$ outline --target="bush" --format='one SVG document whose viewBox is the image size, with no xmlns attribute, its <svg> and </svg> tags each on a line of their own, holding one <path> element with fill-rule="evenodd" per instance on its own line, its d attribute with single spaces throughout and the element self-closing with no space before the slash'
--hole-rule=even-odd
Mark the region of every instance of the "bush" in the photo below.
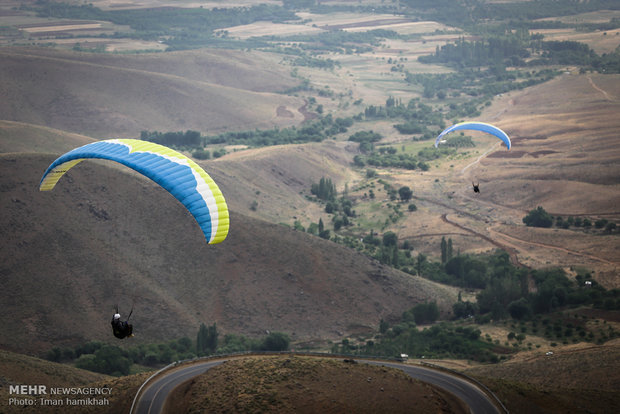
<svg viewBox="0 0 620 414">
<path fill-rule="evenodd" d="M 553 222 L 552 216 L 547 213 L 541 206 L 538 206 L 537 209 L 530 211 L 527 216 L 521 220 L 528 226 L 533 227 L 543 227 L 547 228 L 552 226 Z"/>
<path fill-rule="evenodd" d="M 267 351 L 284 351 L 288 350 L 290 342 L 289 336 L 283 333 L 275 332 L 269 334 L 263 341 L 261 349 Z"/>
<path fill-rule="evenodd" d="M 193 152 L 192 151 L 192 156 L 197 159 L 202 160 L 207 160 L 211 158 L 211 154 L 210 151 L 204 149 L 200 149 Z"/>
<path fill-rule="evenodd" d="M 478 308 L 476 303 L 471 302 L 467 301 L 463 302 L 462 301 L 454 304 L 453 309 L 454 316 L 457 318 L 467 318 L 476 315 L 478 312 Z"/>
<path fill-rule="evenodd" d="M 105 345 L 92 354 L 84 354 L 80 356 L 76 362 L 75 367 L 105 374 L 118 376 L 123 375 L 128 375 L 130 371 L 130 367 L 132 362 L 129 358 L 125 357 L 123 352 L 119 347 L 113 346 Z"/>
<path fill-rule="evenodd" d="M 508 306 L 508 310 L 512 318 L 517 319 L 523 319 L 529 316 L 533 312 L 529 303 L 524 297 L 512 302 Z"/>
<path fill-rule="evenodd" d="M 404 312 L 402 318 L 406 322 L 411 321 L 417 324 L 425 324 L 434 322 L 438 319 L 439 315 L 439 310 L 436 302 L 432 302 L 426 303 L 419 304 L 415 306 L 409 310 Z"/>
</svg>

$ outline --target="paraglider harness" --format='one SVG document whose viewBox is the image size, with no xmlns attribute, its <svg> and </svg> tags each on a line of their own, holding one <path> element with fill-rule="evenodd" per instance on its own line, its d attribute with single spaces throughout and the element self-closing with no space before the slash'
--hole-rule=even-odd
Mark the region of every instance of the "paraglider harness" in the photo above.
<svg viewBox="0 0 620 414">
<path fill-rule="evenodd" d="M 473 190 L 476 193 L 480 193 L 479 186 L 479 182 L 478 184 L 474 184 L 473 180 L 472 182 Z"/>
<path fill-rule="evenodd" d="M 133 327 L 128 321 L 133 311 L 133 305 L 126 321 L 121 321 L 120 316 L 118 309 L 118 304 L 115 308 L 116 312 L 113 317 L 111 323 L 113 331 L 114 336 L 120 339 L 127 337 L 132 337 L 133 335 L 132 330 L 133 332 Z"/>
</svg>

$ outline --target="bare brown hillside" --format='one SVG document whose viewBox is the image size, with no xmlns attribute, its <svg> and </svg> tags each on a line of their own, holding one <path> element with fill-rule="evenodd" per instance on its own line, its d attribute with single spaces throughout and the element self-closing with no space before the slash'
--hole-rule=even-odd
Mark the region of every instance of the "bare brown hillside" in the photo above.
<svg viewBox="0 0 620 414">
<path fill-rule="evenodd" d="M 333 338 L 374 328 L 381 318 L 391 319 L 418 302 L 434 298 L 447 311 L 456 299 L 456 291 L 385 267 L 358 253 L 319 238 L 232 212 L 231 232 L 223 244 L 208 246 L 190 214 L 168 193 L 143 177 L 94 162 L 78 164 L 50 193 L 39 193 L 38 183 L 43 172 L 55 156 L 28 154 L 6 154 L 0 157 L 0 231 L 3 236 L 0 263 L 3 314 L 0 321 L 11 334 L 2 336 L 0 347 L 31 352 L 42 351 L 53 345 L 93 339 L 110 340 L 109 320 L 113 306 L 117 301 L 126 312 L 133 301 L 137 307 L 134 316 L 136 342 L 160 340 L 188 335 L 193 337 L 199 324 L 217 322 L 220 331 L 262 335 L 266 330 L 287 332 L 296 340 Z M 221 189 L 228 194 L 227 183 Z"/>
<path fill-rule="evenodd" d="M 607 288 L 617 288 L 620 284 L 618 276 L 620 238 L 617 232 L 607 233 L 577 227 L 548 229 L 525 227 L 522 220 L 530 210 L 542 207 L 553 216 L 587 218 L 593 222 L 601 218 L 617 224 L 620 220 L 620 184 L 620 156 L 618 132 L 620 125 L 620 84 L 618 75 L 582 74 L 564 74 L 546 83 L 499 96 L 477 119 L 498 125 L 512 137 L 513 145 L 509 152 L 495 140 L 483 134 L 472 133 L 479 146 L 466 156 L 444 161 L 426 173 L 390 172 L 398 184 L 411 184 L 420 203 L 434 212 L 431 220 L 422 223 L 411 220 L 401 226 L 399 236 L 414 240 L 422 233 L 428 253 L 435 251 L 442 235 L 449 235 L 464 252 L 488 251 L 499 247 L 511 253 L 514 263 L 534 268 L 559 266 L 564 268 L 579 267 L 587 269 Z M 475 195 L 471 190 L 471 181 L 480 182 L 481 193 Z"/>
<path fill-rule="evenodd" d="M 141 130 L 162 131 L 196 130 L 206 133 L 215 133 L 230 129 L 241 130 L 298 124 L 305 117 L 297 110 L 305 104 L 301 99 L 277 93 L 296 85 L 297 81 L 284 69 L 273 63 L 274 57 L 261 52 L 199 51 L 136 55 L 104 55 L 35 48 L 3 48 L 0 57 L 0 119 L 34 124 L 87 135 L 98 138 L 117 138 L 138 137 Z"/>
<path fill-rule="evenodd" d="M 493 390 L 503 402 L 511 413 L 536 413 L 557 414 L 570 412 L 579 413 L 598 413 L 602 414 L 620 411 L 620 399 L 617 392 L 620 381 L 620 375 L 618 371 L 618 359 L 620 355 L 620 342 L 615 340 L 599 346 L 588 344 L 577 344 L 558 349 L 551 355 L 545 355 L 538 350 L 504 363 L 491 366 L 482 366 L 466 369 L 466 373 L 479 379 Z"/>
<path fill-rule="evenodd" d="M 350 168 L 353 157 L 357 152 L 357 143 L 327 141 L 323 143 L 278 146 L 248 150 L 230 154 L 209 164 L 210 171 L 218 177 L 218 182 L 227 187 L 231 205 L 239 211 L 271 222 L 291 224 L 294 217 L 306 226 L 311 222 L 318 222 L 319 217 L 328 220 L 328 215 L 324 213 L 324 207 L 317 203 L 308 201 L 312 184 L 317 183 L 323 177 L 328 177 L 342 190 L 346 183 L 350 185 L 360 179 L 360 172 Z"/>
<path fill-rule="evenodd" d="M 83 135 L 69 133 L 48 127 L 22 123 L 12 121 L 0 120 L 0 153 L 21 153 L 25 152 L 52 153 L 59 155 L 72 149 L 89 143 L 95 140 Z"/>
<path fill-rule="evenodd" d="M 620 84 L 618 75 L 565 75 L 547 83 L 510 96 L 498 124 L 511 131 L 513 139 L 512 151 L 497 151 L 489 155 L 478 170 L 478 174 L 494 174 L 498 180 L 489 193 L 494 203 L 526 210 L 542 204 L 551 213 L 568 215 L 589 214 L 614 214 L 620 217 L 618 178 L 620 174 L 620 152 L 618 132 L 620 119 L 617 115 L 620 108 Z"/>
<path fill-rule="evenodd" d="M 83 385 L 97 381 L 101 381 L 112 378 L 110 376 L 80 369 L 70 366 L 43 360 L 23 354 L 0 350 L 0 366 L 2 366 L 2 372 L 0 375 L 0 395 L 4 397 L 8 395 L 6 384 L 45 384 L 50 387 L 55 386 L 70 386 Z M 6 399 L 1 397 L 2 405 L 6 404 Z"/>
<path fill-rule="evenodd" d="M 117 378 L 76 368 L 69 365 L 52 362 L 18 353 L 1 350 L 0 355 L 0 365 L 3 369 L 0 373 L 0 411 L 7 414 L 16 413 L 82 413 L 106 413 L 115 414 L 129 412 L 133 398 L 140 386 L 152 373 L 148 372 Z M 110 394 L 101 395 L 93 394 L 92 398 L 102 401 L 106 398 L 107 404 L 80 405 L 78 401 L 71 405 L 70 400 L 85 400 L 85 394 L 80 393 L 70 394 L 51 394 L 51 388 L 64 387 L 82 390 L 93 388 L 105 388 L 110 389 Z M 24 396 L 10 392 L 10 385 L 42 385 L 46 387 L 46 394 Z M 21 404 L 9 401 L 12 397 L 20 401 L 30 401 L 32 405 Z M 48 403 L 57 401 L 58 405 Z"/>
</svg>

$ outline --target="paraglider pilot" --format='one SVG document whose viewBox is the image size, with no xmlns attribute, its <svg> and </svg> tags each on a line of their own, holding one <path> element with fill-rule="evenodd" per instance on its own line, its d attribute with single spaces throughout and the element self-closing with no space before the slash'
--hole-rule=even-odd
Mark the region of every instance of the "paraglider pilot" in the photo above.
<svg viewBox="0 0 620 414">
<path fill-rule="evenodd" d="M 480 193 L 479 186 L 479 182 L 478 184 L 474 184 L 472 181 L 473 191 L 476 193 Z"/>
<path fill-rule="evenodd" d="M 118 309 L 118 305 L 116 308 L 116 312 L 113 316 L 111 323 L 113 331 L 114 336 L 120 339 L 127 337 L 133 337 L 133 332 L 132 334 L 133 326 L 127 322 L 133 311 L 133 307 L 126 321 L 122 321 Z"/>
</svg>

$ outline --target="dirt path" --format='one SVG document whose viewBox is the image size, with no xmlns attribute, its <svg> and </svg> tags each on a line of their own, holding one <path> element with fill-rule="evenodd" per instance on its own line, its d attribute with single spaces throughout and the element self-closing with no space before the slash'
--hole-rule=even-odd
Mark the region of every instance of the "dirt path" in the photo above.
<svg viewBox="0 0 620 414">
<path fill-rule="evenodd" d="M 609 94 L 604 90 L 597 86 L 592 79 L 588 74 L 587 78 L 590 84 L 593 88 L 599 92 L 604 96 L 606 100 L 611 101 L 615 101 L 615 99 L 611 98 Z"/>
<path fill-rule="evenodd" d="M 473 166 L 477 164 L 483 159 L 487 157 L 491 152 L 495 150 L 496 146 L 497 146 L 501 145 L 499 143 L 494 144 L 494 145 L 481 155 L 474 161 L 463 168 L 460 173 L 463 175 L 466 171 L 468 169 Z"/>
<path fill-rule="evenodd" d="M 474 230 L 464 226 L 461 224 L 451 220 L 447 216 L 447 214 L 443 214 L 441 217 L 442 221 L 474 235 L 507 252 L 509 255 L 512 263 L 518 266 L 523 267 L 528 267 L 520 262 L 518 256 L 518 251 L 515 246 L 503 243 L 500 242 L 486 235 Z"/>
<path fill-rule="evenodd" d="M 508 239 L 519 243 L 523 243 L 528 245 L 557 250 L 568 254 L 573 255 L 584 257 L 593 260 L 612 265 L 618 265 L 619 263 L 607 260 L 594 255 L 573 250 L 553 245 L 530 241 L 522 239 L 500 232 L 489 227 L 488 229 L 490 233 L 495 233 L 493 234 L 499 235 L 499 237 Z"/>
<path fill-rule="evenodd" d="M 489 233 L 488 235 L 468 227 L 449 218 L 447 212 L 441 215 L 442 221 L 459 229 L 482 239 L 494 246 L 505 251 L 509 254 L 512 263 L 518 266 L 530 268 L 519 260 L 520 247 L 516 243 L 528 245 L 546 249 L 550 249 L 611 265 L 616 266 L 620 263 L 612 261 L 590 254 L 577 251 L 554 245 L 531 241 L 523 239 L 503 233 L 490 227 L 485 228 Z M 427 198 L 423 198 L 424 201 L 441 206 L 474 220 L 480 221 L 482 219 L 473 214 L 445 204 L 438 201 L 431 200 Z"/>
</svg>

